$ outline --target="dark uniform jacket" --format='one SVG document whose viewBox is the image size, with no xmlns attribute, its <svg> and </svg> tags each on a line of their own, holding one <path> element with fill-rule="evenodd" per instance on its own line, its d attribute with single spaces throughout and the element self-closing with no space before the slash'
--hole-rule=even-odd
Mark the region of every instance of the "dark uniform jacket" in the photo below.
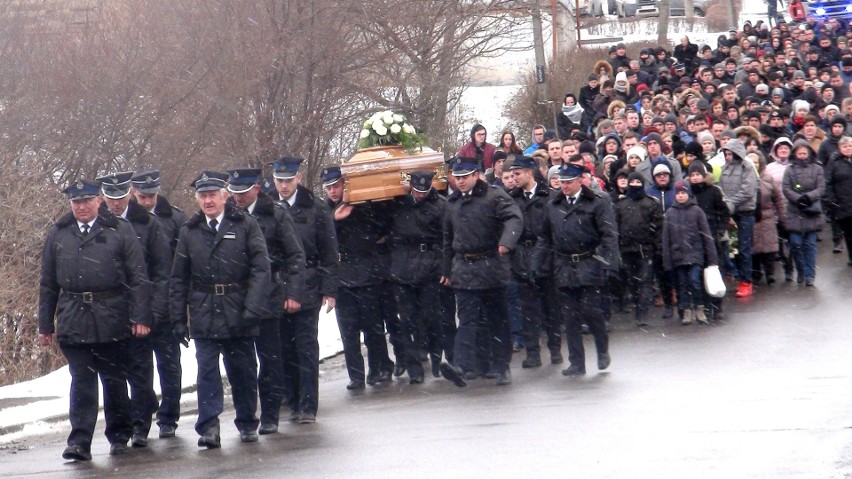
<svg viewBox="0 0 852 479">
<path fill-rule="evenodd" d="M 391 279 L 397 283 L 413 285 L 439 281 L 441 274 L 443 232 L 443 219 L 446 208 L 446 200 L 432 190 L 424 201 L 416 202 L 410 194 L 394 199 L 392 211 L 393 215 L 391 250 Z"/>
<path fill-rule="evenodd" d="M 523 217 L 523 230 L 512 257 L 511 263 L 513 276 L 521 281 L 528 281 L 533 272 L 531 268 L 535 244 L 539 235 L 542 231 L 543 225 L 546 219 L 545 206 L 550 194 L 549 186 L 542 182 L 537 182 L 535 192 L 531 199 L 527 199 L 523 188 L 516 188 L 511 191 L 510 195 L 519 207 Z M 540 276 L 550 276 L 550 262 L 549 258 L 545 261 L 547 265 L 544 270 L 534 272 Z"/>
<path fill-rule="evenodd" d="M 132 324 L 152 325 L 150 302 L 150 285 L 147 277 L 143 250 L 130 224 L 117 218 L 107 211 L 99 215 L 88 235 L 83 236 L 73 215 L 69 213 L 58 221 L 48 232 L 42 255 L 39 307 L 39 333 L 56 333 L 57 342 L 64 344 L 82 344 L 103 343 L 130 339 Z M 88 301 L 84 296 L 70 293 L 90 293 L 115 296 Z"/>
<path fill-rule="evenodd" d="M 554 279 L 558 288 L 574 288 L 588 286 L 601 286 L 605 283 L 605 271 L 616 272 L 620 266 L 617 229 L 610 201 L 606 198 L 598 196 L 591 190 L 583 186 L 578 201 L 570 207 L 564 194 L 556 194 L 550 198 L 546 206 L 546 221 L 537 241 L 533 264 L 536 270 L 544 269 L 548 252 L 553 251 L 552 266 Z"/>
<path fill-rule="evenodd" d="M 658 201 L 644 194 L 639 200 L 625 196 L 617 200 L 614 205 L 614 211 L 619 233 L 619 249 L 621 253 L 630 252 L 640 252 L 644 254 L 653 255 L 654 251 L 661 247 L 661 240 L 663 225 L 663 213 Z"/>
<path fill-rule="evenodd" d="M 382 245 L 390 232 L 390 217 L 387 203 L 367 203 L 355 205 L 350 215 L 342 220 L 334 220 L 338 243 L 340 261 L 339 270 L 340 285 L 344 287 L 361 287 L 381 284 L 388 276 L 387 268 L 389 264 L 386 253 L 386 246 Z M 332 211 L 339 205 L 329 201 L 328 205 Z"/>
<path fill-rule="evenodd" d="M 154 322 L 158 323 L 166 321 L 168 314 L 168 288 L 172 262 L 172 255 L 166 237 L 161 233 L 159 224 L 153 216 L 136 203 L 131 201 L 128 205 L 126 219 L 132 226 L 143 248 L 148 276 L 152 287 L 151 296 L 151 310 Z"/>
<path fill-rule="evenodd" d="M 852 216 L 852 158 L 845 157 L 838 155 L 830 162 L 825 170 L 826 183 L 826 201 L 833 214 L 835 219 L 845 219 Z"/>
<path fill-rule="evenodd" d="M 171 251 L 172 258 L 177 244 L 180 228 L 186 221 L 186 217 L 183 210 L 171 205 L 165 197 L 158 195 L 157 201 L 155 206 L 153 212 L 158 221 L 162 233 L 169 243 Z"/>
<path fill-rule="evenodd" d="M 443 235 L 444 253 L 442 275 L 451 279 L 454 288 L 468 290 L 489 289 L 507 286 L 510 279 L 510 260 L 508 255 L 502 256 L 498 255 L 498 246 L 502 245 L 513 251 L 523 229 L 523 219 L 519 208 L 508 194 L 501 188 L 489 187 L 484 181 L 478 180 L 472 189 L 469 196 L 463 196 L 460 191 L 455 191 L 448 199 Z"/>
<path fill-rule="evenodd" d="M 290 216 L 284 206 L 277 204 L 267 195 L 261 192 L 258 196 L 251 216 L 255 218 L 263 233 L 271 263 L 271 279 L 267 295 L 270 318 L 277 317 L 283 313 L 283 304 L 286 299 L 293 299 L 301 303 L 304 298 L 304 280 L 305 256 L 301 241 Z"/>
<path fill-rule="evenodd" d="M 335 297 L 338 284 L 338 245 L 332 217 L 325 203 L 313 195 L 310 190 L 300 185 L 297 189 L 295 203 L 289 208 L 289 212 L 301 241 L 305 255 L 306 266 L 304 276 L 304 284 L 302 309 L 320 308 L 323 296 Z"/>
<path fill-rule="evenodd" d="M 714 237 L 711 232 L 704 213 L 696 204 L 694 198 L 690 198 L 685 204 L 676 203 L 665 213 L 665 223 L 663 235 L 663 262 L 665 270 L 669 271 L 678 266 L 693 265 L 705 266 L 718 265 L 718 259 L 716 251 Z"/>
<path fill-rule="evenodd" d="M 224 219 L 215 234 L 209 227 L 204 214 L 200 211 L 182 226 L 173 265 L 170 289 L 170 317 L 172 321 L 186 323 L 188 318 L 191 337 L 196 338 L 219 339 L 254 336 L 258 334 L 259 320 L 268 317 L 267 306 L 268 283 L 270 279 L 270 263 L 263 234 L 255 219 L 232 206 L 226 204 Z"/>
</svg>

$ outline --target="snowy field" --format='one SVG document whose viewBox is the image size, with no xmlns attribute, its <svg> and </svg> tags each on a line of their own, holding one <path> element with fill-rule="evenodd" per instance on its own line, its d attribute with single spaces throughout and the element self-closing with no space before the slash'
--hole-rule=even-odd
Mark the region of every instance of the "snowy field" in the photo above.
<svg viewBox="0 0 852 479">
<path fill-rule="evenodd" d="M 7 386 L 0 388 L 0 400 L 21 399 L 21 405 L 6 407 L 0 411 L 0 434 L 7 430 L 12 432 L 0 436 L 0 444 L 12 442 L 25 436 L 45 433 L 66 426 L 65 421 L 60 423 L 52 422 L 67 415 L 69 398 L 70 376 L 66 367 L 32 381 Z M 520 87 L 517 82 L 525 70 L 534 67 L 533 51 L 511 52 L 508 58 L 489 59 L 487 63 L 476 67 L 491 69 L 499 68 L 508 73 L 499 77 L 492 85 L 472 86 L 466 90 L 460 108 L 468 131 L 474 123 L 482 123 L 489 132 L 489 141 L 495 142 L 500 130 L 507 122 L 502 113 L 506 103 Z M 334 312 L 320 315 L 319 330 L 320 358 L 329 358 L 343 350 Z M 619 34 L 617 18 L 612 20 L 610 30 L 597 26 L 595 31 L 601 36 L 623 36 L 625 43 L 646 41 L 650 35 L 656 36 L 656 21 L 652 19 L 641 22 L 631 30 L 630 34 Z M 194 347 L 191 342 L 189 349 L 182 349 L 183 385 L 187 389 L 195 384 L 197 370 Z M 746 20 L 765 19 L 765 4 L 760 0 L 744 0 L 743 13 L 740 18 L 740 25 Z M 715 47 L 715 40 L 721 32 L 711 32 L 701 31 L 701 25 L 696 25 L 694 31 L 689 34 L 695 44 L 708 43 Z M 526 132 L 515 132 L 520 140 L 527 143 Z M 669 31 L 669 38 L 678 38 L 682 31 Z M 184 399 L 189 400 L 195 393 L 186 393 Z M 159 380 L 155 377 L 155 387 L 159 390 Z M 587 32 L 583 32 L 583 38 L 589 38 Z"/>
</svg>

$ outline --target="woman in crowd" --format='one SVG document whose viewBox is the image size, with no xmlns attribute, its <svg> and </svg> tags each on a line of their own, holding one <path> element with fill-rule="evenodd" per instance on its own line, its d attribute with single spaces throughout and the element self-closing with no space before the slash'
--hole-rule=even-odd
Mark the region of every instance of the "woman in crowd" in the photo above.
<svg viewBox="0 0 852 479">
<path fill-rule="evenodd" d="M 786 202 L 781 191 L 781 186 L 766 170 L 766 160 L 762 153 L 754 152 L 747 155 L 758 166 L 759 186 L 758 193 L 760 197 L 757 204 L 760 208 L 759 220 L 755 225 L 753 235 L 752 257 L 753 263 L 753 283 L 757 284 L 764 277 L 768 286 L 775 282 L 775 263 L 779 248 L 778 227 L 779 222 L 783 223 L 786 212 Z"/>
<path fill-rule="evenodd" d="M 816 163 L 816 154 L 805 140 L 798 140 L 793 146 L 791 163 L 785 171 L 782 183 L 782 190 L 788 204 L 785 226 L 789 234 L 790 249 L 798 272 L 797 283 L 814 288 L 816 269 L 816 235 L 822 229 L 823 221 L 820 200 L 825 192 L 825 179 L 822 167 Z"/>
<path fill-rule="evenodd" d="M 508 154 L 521 154 L 524 152 L 517 143 L 514 133 L 508 130 L 504 130 L 501 135 L 500 145 L 499 146 L 502 150 Z"/>
</svg>

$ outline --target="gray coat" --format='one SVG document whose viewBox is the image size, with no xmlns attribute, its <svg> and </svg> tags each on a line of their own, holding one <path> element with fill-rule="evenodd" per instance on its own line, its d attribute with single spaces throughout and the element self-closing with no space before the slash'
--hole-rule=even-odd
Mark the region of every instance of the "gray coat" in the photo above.
<svg viewBox="0 0 852 479">
<path fill-rule="evenodd" d="M 463 197 L 460 191 L 456 191 L 447 199 L 447 213 L 445 217 L 443 236 L 444 259 L 442 275 L 451 279 L 454 288 L 469 290 L 492 289 L 508 285 L 510 278 L 510 262 L 509 255 L 499 256 L 497 247 L 501 245 L 513 250 L 516 246 L 523 228 L 523 220 L 520 209 L 502 188 L 490 187 L 482 180 L 478 180 L 468 196 Z"/>
<path fill-rule="evenodd" d="M 725 199 L 731 214 L 742 213 L 754 213 L 756 208 L 758 185 L 758 177 L 753 163 L 745 159 L 746 151 L 742 142 L 736 139 L 732 139 L 721 149 L 733 152 L 735 157 L 732 162 L 726 162 L 722 170 L 718 185 L 723 191 Z"/>
<path fill-rule="evenodd" d="M 231 205 L 226 205 L 224 218 L 215 233 L 209 228 L 204 214 L 199 212 L 182 226 L 173 265 L 170 288 L 170 317 L 173 322 L 189 323 L 190 336 L 194 338 L 223 339 L 256 336 L 260 320 L 266 318 L 268 284 L 270 280 L 270 262 L 263 234 L 256 220 Z M 206 290 L 217 284 L 230 286 L 220 294 Z"/>
<path fill-rule="evenodd" d="M 39 296 L 39 332 L 45 334 L 55 333 L 59 344 L 87 344 L 112 342 L 131 338 L 131 324 L 152 325 L 150 305 L 150 284 L 147 277 L 143 250 L 130 224 L 117 218 L 108 212 L 101 212 L 87 236 L 82 235 L 72 214 L 65 215 L 49 230 L 43 249 Z M 98 293 L 115 292 L 115 296 L 88 302 L 80 295 L 68 293 Z"/>
<path fill-rule="evenodd" d="M 804 233 L 806 232 L 821 231 L 823 223 L 822 214 L 809 215 L 805 213 L 797 206 L 797 202 L 802 195 L 807 195 L 814 202 L 822 198 L 825 192 L 825 179 L 822 167 L 813 162 L 804 162 L 797 160 L 792 160 L 785 171 L 782 183 L 782 191 L 788 202 L 785 225 L 788 231 Z"/>
<path fill-rule="evenodd" d="M 618 233 L 612 206 L 608 198 L 598 196 L 588 188 L 582 187 L 579 200 L 573 205 L 569 205 L 564 194 L 558 193 L 551 196 L 546 205 L 546 217 L 536 245 L 533 260 L 534 270 L 546 270 L 548 258 L 552 252 L 552 272 L 557 288 L 574 288 L 588 286 L 603 286 L 608 272 L 614 273 L 620 269 L 620 258 L 618 246 Z M 576 261 L 570 255 L 590 255 Z"/>
</svg>

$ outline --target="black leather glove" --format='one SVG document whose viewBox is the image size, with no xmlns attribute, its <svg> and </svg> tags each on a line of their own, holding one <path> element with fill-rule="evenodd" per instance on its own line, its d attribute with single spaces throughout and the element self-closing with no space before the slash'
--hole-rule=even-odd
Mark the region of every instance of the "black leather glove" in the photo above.
<svg viewBox="0 0 852 479">
<path fill-rule="evenodd" d="M 806 208 L 812 205 L 812 200 L 806 195 L 802 195 L 798 198 L 797 203 L 797 205 L 801 208 Z"/>
<path fill-rule="evenodd" d="M 179 322 L 173 324 L 172 329 L 172 334 L 184 347 L 188 348 L 189 344 L 189 332 L 187 326 L 183 323 Z"/>
</svg>

